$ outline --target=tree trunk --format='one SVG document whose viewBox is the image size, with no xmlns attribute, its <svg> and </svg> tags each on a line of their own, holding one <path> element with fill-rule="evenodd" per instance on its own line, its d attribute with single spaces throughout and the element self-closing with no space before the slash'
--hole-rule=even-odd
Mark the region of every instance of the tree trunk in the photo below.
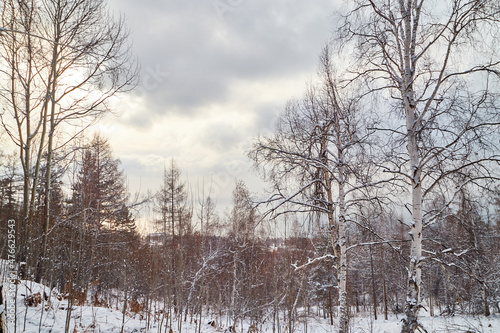
<svg viewBox="0 0 500 333">
<path fill-rule="evenodd" d="M 338 264 L 339 290 L 339 333 L 347 333 L 349 328 L 348 323 L 347 285 L 347 255 L 346 232 L 346 212 L 345 177 L 344 152 L 342 147 L 343 141 L 341 138 L 341 128 L 340 119 L 341 115 L 337 113 L 336 118 L 335 128 L 337 143 L 338 183 L 338 202 L 339 208 L 338 231 L 338 238 L 336 246 L 338 251 L 338 255 L 339 259 Z M 340 110 L 335 111 L 340 112 Z"/>
<path fill-rule="evenodd" d="M 422 192 L 420 174 L 419 159 L 415 132 L 413 128 L 414 110 L 412 109 L 408 118 L 408 122 L 413 127 L 409 130 L 408 143 L 408 152 L 410 156 L 410 161 L 413 173 L 412 184 L 412 222 L 409 234 L 411 243 L 410 254 L 410 263 L 408 272 L 407 291 L 407 297 L 405 305 L 405 313 L 406 317 L 402 328 L 403 333 L 415 332 L 418 326 L 417 316 L 420 305 L 420 291 L 422 283 L 421 273 L 422 243 Z"/>
<path fill-rule="evenodd" d="M 331 285 L 328 289 L 328 308 L 330 320 L 330 325 L 334 326 L 333 325 L 334 323 L 333 320 L 333 306 L 332 291 L 332 287 Z M 328 281 L 330 285 L 331 281 L 329 277 L 328 280 Z"/>
<path fill-rule="evenodd" d="M 483 301 L 484 311 L 484 316 L 488 317 L 491 313 L 489 307 L 488 299 L 487 295 L 487 291 L 486 286 L 483 285 L 481 289 L 481 293 Z"/>
<path fill-rule="evenodd" d="M 237 250 L 235 246 L 233 257 L 233 279 L 231 292 L 230 309 L 230 314 L 231 314 L 230 318 L 233 327 L 236 327 L 236 314 L 235 310 L 236 304 L 237 282 Z"/>
<path fill-rule="evenodd" d="M 125 282 L 124 287 L 125 287 L 124 300 L 122 312 L 122 320 L 121 331 L 119 332 L 123 333 L 124 332 L 125 322 L 126 313 L 127 309 L 128 295 L 127 278 L 127 274 L 126 267 L 124 268 L 125 272 L 124 281 Z"/>
<path fill-rule="evenodd" d="M 51 67 L 51 72 L 49 76 L 49 84 L 47 88 L 48 90 L 47 96 L 50 96 L 51 107 L 50 114 L 50 125 L 48 137 L 48 141 L 46 167 L 46 175 L 44 206 L 44 216 L 42 236 L 42 249 L 39 256 L 35 278 L 36 282 L 40 283 L 44 273 L 47 252 L 48 234 L 50 223 L 50 212 L 51 190 L 52 161 L 53 155 L 53 139 L 55 132 L 55 123 L 56 101 L 55 97 L 57 84 L 57 75 L 56 68 L 58 55 L 59 33 L 59 22 L 55 22 L 56 28 L 56 35 L 53 48 Z"/>
<path fill-rule="evenodd" d="M 4 312 L 7 310 L 5 310 L 0 313 L 0 333 L 4 333 L 4 316 L 5 318 Z M 4 305 L 3 296 L 3 285 L 0 285 L 0 306 L 2 306 Z M 5 309 L 8 307 L 4 306 L 4 310 Z"/>
<path fill-rule="evenodd" d="M 371 277 L 372 281 L 372 291 L 373 305 L 374 319 L 377 320 L 377 298 L 376 293 L 375 276 L 374 272 L 373 261 L 372 246 L 370 245 L 369 244 L 370 258 Z"/>
<path fill-rule="evenodd" d="M 346 245 L 345 224 L 346 223 L 345 216 L 346 212 L 345 205 L 345 198 L 343 176 L 343 166 L 339 165 L 339 210 L 338 233 L 338 243 L 335 245 L 338 249 L 339 260 L 338 263 L 339 289 L 339 333 L 348 333 L 348 317 L 347 310 L 348 312 L 347 295 L 347 255 L 346 253 L 347 249 Z M 342 153 L 339 153 L 339 161 L 342 161 Z"/>
<path fill-rule="evenodd" d="M 400 88 L 406 120 L 407 134 L 407 149 L 409 158 L 411 179 L 412 211 L 412 221 L 409 234 L 411 243 L 410 252 L 410 262 L 408 271 L 407 290 L 407 296 L 405 304 L 405 320 L 403 318 L 402 333 L 414 333 L 418 326 L 418 313 L 420 306 L 420 290 L 422 283 L 421 275 L 422 241 L 422 198 L 421 169 L 419 151 L 418 147 L 417 116 L 415 93 L 413 89 L 414 73 L 412 62 L 415 51 L 412 47 L 412 25 L 411 4 L 404 11 L 404 28 L 405 32 L 404 47 L 404 73 L 402 85 Z"/>
<path fill-rule="evenodd" d="M 383 265 L 383 271 L 382 275 L 383 281 L 383 293 L 384 311 L 384 319 L 388 321 L 388 305 L 387 298 L 386 279 L 386 266 L 385 253 L 383 245 L 381 247 L 380 245 L 381 258 Z"/>
<path fill-rule="evenodd" d="M 415 332 L 418 326 L 418 322 L 417 318 L 420 305 L 420 291 L 422 283 L 421 273 L 422 243 L 422 192 L 420 174 L 421 174 L 420 161 L 418 153 L 417 136 L 415 129 L 415 108 L 409 102 L 410 106 L 407 112 L 408 140 L 408 151 L 410 158 L 410 163 L 412 170 L 412 221 L 409 234 L 411 243 L 410 254 L 410 263 L 408 271 L 407 292 L 407 297 L 405 305 L 405 313 L 406 317 L 403 322 L 402 333 L 408 333 Z"/>
</svg>

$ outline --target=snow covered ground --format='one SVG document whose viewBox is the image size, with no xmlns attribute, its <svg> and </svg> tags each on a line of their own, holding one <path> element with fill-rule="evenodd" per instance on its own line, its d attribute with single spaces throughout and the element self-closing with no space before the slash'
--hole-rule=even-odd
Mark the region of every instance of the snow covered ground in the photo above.
<svg viewBox="0 0 500 333">
<path fill-rule="evenodd" d="M 16 305 L 17 321 L 15 326 L 11 315 L 7 317 L 9 333 L 16 332 L 54 332 L 64 332 L 66 320 L 68 301 L 61 297 L 55 290 L 51 291 L 42 285 L 29 281 L 21 281 L 17 286 L 17 298 L 16 303 L 7 293 L 9 286 L 4 282 L 4 298 L 7 308 L 11 309 L 14 304 Z M 87 306 L 74 306 L 71 315 L 70 332 L 121 332 L 123 325 L 123 332 L 160 332 L 158 321 L 146 329 L 147 321 L 138 315 L 128 312 L 124 318 L 121 309 Z M 487 318 L 483 317 L 464 317 L 460 316 L 444 317 L 421 316 L 421 321 L 428 332 L 473 332 L 496 333 L 500 332 L 500 315 L 496 314 Z M 400 318 L 393 316 L 388 320 L 374 320 L 367 315 L 363 317 L 355 317 L 351 319 L 352 333 L 358 333 L 373 332 L 377 333 L 392 332 L 400 332 Z M 326 319 L 309 317 L 307 322 L 296 322 L 294 332 L 322 333 L 336 332 L 336 327 L 329 325 Z M 201 332 L 207 333 L 228 331 L 226 327 L 213 327 L 207 323 L 214 318 L 204 317 L 202 321 Z M 182 332 L 198 332 L 198 326 L 189 320 L 182 324 Z M 258 332 L 273 332 L 272 323 L 265 323 L 258 327 Z M 248 323 L 236 328 L 236 332 L 249 332 Z M 32 304 L 26 305 L 25 299 L 32 299 Z M 178 332 L 177 323 L 174 323 L 174 332 Z M 283 326 L 279 332 L 286 332 Z M 165 327 L 160 331 L 165 333 Z"/>
</svg>

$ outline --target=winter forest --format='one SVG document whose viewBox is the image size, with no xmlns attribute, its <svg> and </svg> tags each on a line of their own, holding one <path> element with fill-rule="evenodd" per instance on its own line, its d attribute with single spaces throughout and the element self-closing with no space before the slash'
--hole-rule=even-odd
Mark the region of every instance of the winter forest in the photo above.
<svg viewBox="0 0 500 333">
<path fill-rule="evenodd" d="M 0 310 L 0 332 L 283 332 L 500 332 L 500 3 L 495 0 L 347 0 L 339 13 L 332 13 L 332 36 L 317 53 L 317 69 L 299 97 L 283 96 L 283 107 L 270 132 L 255 135 L 244 155 L 268 187 L 261 193 L 253 193 L 242 179 L 234 179 L 231 201 L 223 207 L 213 192 L 209 174 L 203 183 L 191 181 L 175 157 L 167 158 L 156 187 L 131 192 L 123 166 L 109 141 L 110 136 L 94 128 L 105 115 L 114 113 L 114 100 L 135 90 L 140 84 L 140 64 L 133 53 L 125 16 L 114 15 L 104 0 L 5 0 L 0 6 Z"/>
</svg>

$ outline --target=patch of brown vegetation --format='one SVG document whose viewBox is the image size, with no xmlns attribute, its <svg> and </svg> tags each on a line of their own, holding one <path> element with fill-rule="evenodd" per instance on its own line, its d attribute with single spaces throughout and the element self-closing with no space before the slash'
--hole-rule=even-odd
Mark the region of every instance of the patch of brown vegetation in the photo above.
<svg viewBox="0 0 500 333">
<path fill-rule="evenodd" d="M 42 297 L 40 293 L 39 292 L 25 297 L 24 302 L 26 306 L 31 307 L 35 307 L 42 303 Z"/>
</svg>

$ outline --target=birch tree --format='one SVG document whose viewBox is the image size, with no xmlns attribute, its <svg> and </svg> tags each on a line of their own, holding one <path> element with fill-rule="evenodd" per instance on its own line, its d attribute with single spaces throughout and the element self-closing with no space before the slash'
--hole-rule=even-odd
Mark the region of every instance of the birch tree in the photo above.
<svg viewBox="0 0 500 333">
<path fill-rule="evenodd" d="M 327 219 L 330 232 L 331 244 L 336 260 L 336 264 L 339 298 L 339 332 L 347 332 L 348 328 L 347 305 L 347 270 L 348 266 L 346 254 L 347 245 L 346 226 L 350 218 L 349 213 L 356 200 L 364 197 L 367 188 L 375 184 L 372 178 L 375 169 L 366 168 L 368 157 L 368 133 L 358 99 L 340 86 L 336 77 L 329 48 L 325 48 L 320 58 L 319 83 L 310 87 L 303 100 L 288 103 L 284 112 L 279 118 L 275 133 L 271 136 L 259 138 L 250 154 L 256 165 L 261 167 L 265 179 L 273 184 L 273 194 L 267 202 L 271 207 L 268 213 L 278 215 L 290 212 L 314 212 Z"/>
<path fill-rule="evenodd" d="M 445 208 L 453 202 L 459 189 L 471 185 L 484 189 L 490 188 L 493 181 L 498 179 L 498 126 L 500 122 L 497 102 L 499 66 L 498 42 L 500 6 L 497 1 L 489 0 L 470 1 L 450 0 L 441 2 L 424 0 L 355 0 L 346 15 L 338 33 L 339 39 L 345 43 L 343 50 L 354 49 L 354 61 L 351 67 L 353 79 L 362 81 L 370 92 L 377 93 L 388 101 L 385 114 L 392 115 L 386 125 L 378 128 L 391 135 L 394 150 L 386 153 L 390 160 L 386 170 L 407 186 L 409 197 L 406 207 L 411 211 L 411 221 L 408 225 L 411 242 L 411 250 L 408 267 L 407 294 L 402 332 L 413 332 L 419 328 L 418 312 L 421 307 L 422 267 L 425 259 L 422 250 L 422 235 L 424 226 L 435 222 L 441 211 L 426 211 L 426 200 L 430 200 L 435 189 L 446 193 Z"/>
</svg>

